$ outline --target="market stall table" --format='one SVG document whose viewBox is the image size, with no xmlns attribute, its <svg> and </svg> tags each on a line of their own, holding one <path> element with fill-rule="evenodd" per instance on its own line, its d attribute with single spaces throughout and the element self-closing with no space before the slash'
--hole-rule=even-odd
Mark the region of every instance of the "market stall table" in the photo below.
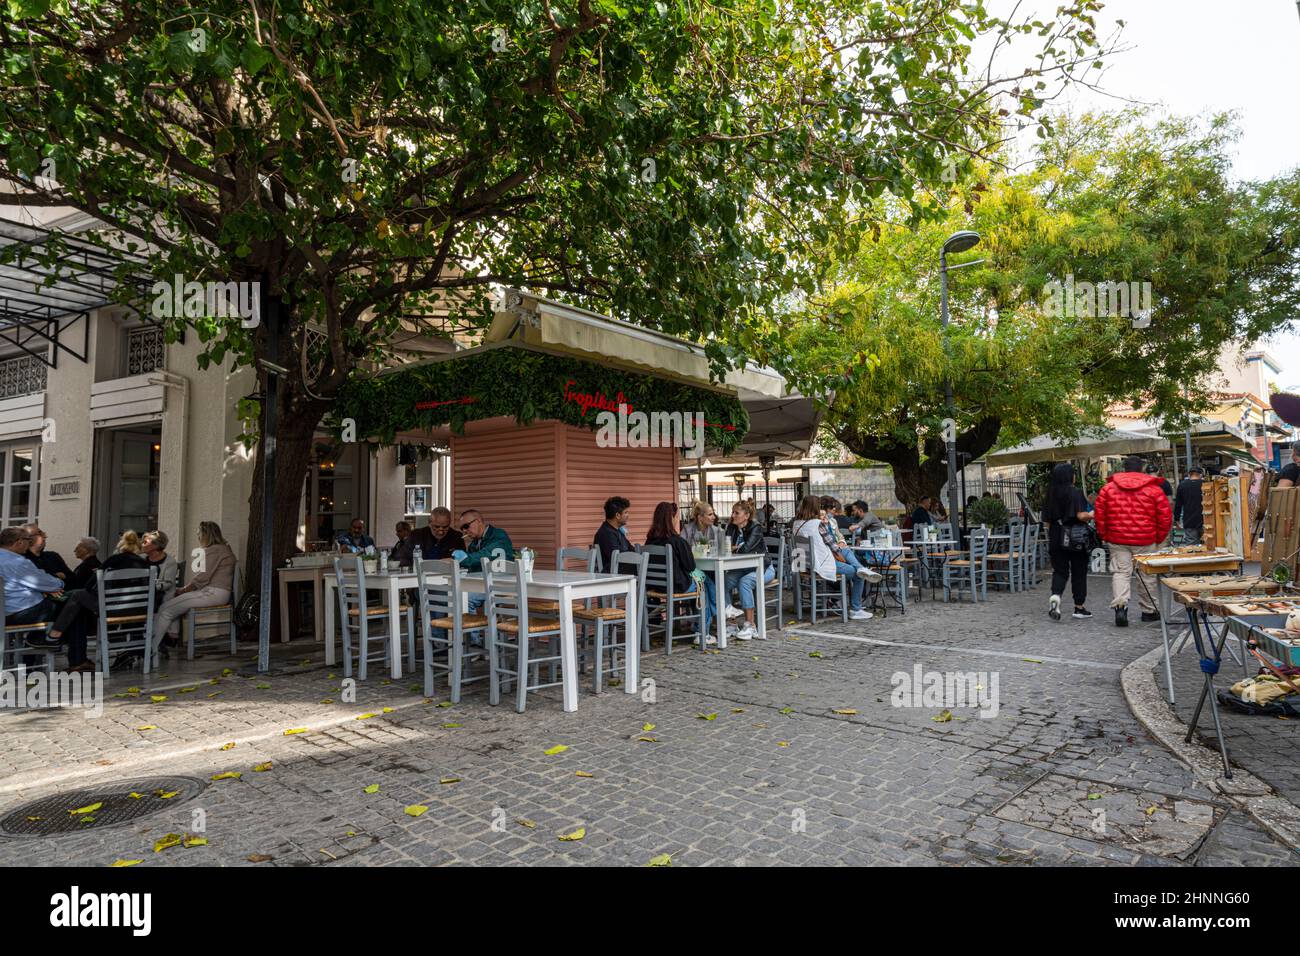
<svg viewBox="0 0 1300 956">
<path fill-rule="evenodd" d="M 718 606 L 715 624 L 718 649 L 726 649 L 726 626 L 724 610 L 728 599 L 725 583 L 726 572 L 737 570 L 756 571 L 756 591 L 755 602 L 756 608 L 765 608 L 764 554 L 733 554 L 726 555 L 694 555 L 696 567 L 702 571 L 713 575 Z M 756 613 L 756 621 L 759 639 L 766 639 L 766 614 Z"/>
<path fill-rule="evenodd" d="M 1153 576 L 1156 582 L 1156 594 L 1150 596 L 1160 615 L 1167 684 L 1171 706 L 1175 701 L 1172 672 L 1171 645 L 1167 622 L 1171 610 L 1172 590 L 1167 583 L 1177 576 L 1196 572 L 1202 574 L 1217 572 L 1240 574 L 1243 557 L 1225 552 L 1192 547 L 1139 554 L 1133 557 L 1139 571 L 1139 586 L 1146 587 L 1142 573 Z"/>
</svg>

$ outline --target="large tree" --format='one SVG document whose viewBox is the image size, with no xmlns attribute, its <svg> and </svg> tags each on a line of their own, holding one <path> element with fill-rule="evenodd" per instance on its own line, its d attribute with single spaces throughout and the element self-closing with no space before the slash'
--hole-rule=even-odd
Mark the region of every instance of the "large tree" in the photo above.
<svg viewBox="0 0 1300 956">
<path fill-rule="evenodd" d="M 725 6 L 672 0 L 483 0 L 475 5 L 438 0 L 216 0 L 193 8 L 155 0 L 7 0 L 10 16 L 0 26 L 0 171 L 22 194 L 0 202 L 72 206 L 106 223 L 103 239 L 145 255 L 154 276 L 261 282 L 263 299 L 283 306 L 277 330 L 212 319 L 171 320 L 169 335 L 189 321 L 207 343 L 203 361 L 249 363 L 273 353 L 288 370 L 279 391 L 273 553 L 278 562 L 292 546 L 313 433 L 341 385 L 375 362 L 391 361 L 395 339 L 416 334 L 448 335 L 482 325 L 487 288 L 504 283 L 558 294 L 703 342 L 719 367 L 737 358 L 747 318 L 810 279 L 791 267 L 848 207 L 865 208 L 879 195 L 919 196 L 998 144 L 994 93 L 1009 92 L 1010 109 L 1030 117 L 1040 106 L 1046 77 L 1067 75 L 1096 56 L 1095 0 L 1065 3 L 1053 22 L 1005 22 L 969 0 L 900 4 L 854 0 L 745 0 Z M 977 34 L 1008 40 L 1027 34 L 1038 55 L 1032 68 L 1005 78 L 969 58 Z M 258 454 L 247 558 L 255 566 L 263 543 Z M 303 355 L 309 322 L 329 335 L 321 355 Z"/>
<path fill-rule="evenodd" d="M 829 396 L 826 423 L 829 434 L 859 457 L 892 465 L 897 497 L 906 503 L 939 492 L 946 480 L 944 377 L 954 379 L 956 444 L 961 464 L 1042 433 L 1068 439 L 1101 422 L 1106 404 L 1120 399 L 1150 403 L 1154 414 L 1177 420 L 1204 404 L 1203 388 L 1226 341 L 1253 341 L 1300 315 L 1300 172 L 1268 183 L 1233 183 L 1229 167 L 1234 128 L 1225 116 L 1203 125 L 1136 111 L 1056 123 L 1024 173 L 986 169 L 939 198 L 943 217 L 916 225 L 902 212 L 884 229 L 861 230 L 820 259 L 822 288 L 774 331 L 772 351 L 789 353 L 792 373 L 808 391 Z M 983 238 L 979 248 L 953 257 L 950 265 L 982 259 L 983 264 L 950 271 L 949 355 L 940 326 L 938 252 L 945 238 L 958 229 L 976 229 Z M 1119 297 L 1096 287 L 1104 283 L 1136 284 L 1137 294 L 1123 315 Z M 885 201 L 879 213 L 888 218 L 897 205 Z"/>
</svg>

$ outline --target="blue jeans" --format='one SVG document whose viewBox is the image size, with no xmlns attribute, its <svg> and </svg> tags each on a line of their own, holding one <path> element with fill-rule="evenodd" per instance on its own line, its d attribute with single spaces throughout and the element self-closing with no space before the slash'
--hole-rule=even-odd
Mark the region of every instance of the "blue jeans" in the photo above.
<svg viewBox="0 0 1300 956">
<path fill-rule="evenodd" d="M 732 589 L 737 588 L 740 593 L 741 608 L 745 610 L 752 610 L 756 606 L 757 572 L 739 570 L 728 572 L 726 578 L 726 589 L 729 596 Z M 772 567 L 767 567 L 764 573 L 764 582 L 769 583 L 774 580 L 776 570 Z"/>
<path fill-rule="evenodd" d="M 706 575 L 704 582 L 704 594 L 705 598 L 703 610 L 703 628 L 706 634 L 709 632 L 712 620 L 716 613 L 716 586 L 712 575 Z M 685 590 L 693 593 L 696 589 L 696 581 L 692 578 L 690 587 Z"/>
<path fill-rule="evenodd" d="M 846 562 L 835 560 L 837 573 L 848 578 L 850 585 L 850 609 L 854 611 L 862 610 L 862 597 L 865 581 L 856 574 L 857 567 Z"/>
<path fill-rule="evenodd" d="M 837 563 L 845 563 L 856 569 L 866 566 L 854 551 L 845 547 L 842 552 L 843 558 L 838 553 L 834 554 Z"/>
</svg>

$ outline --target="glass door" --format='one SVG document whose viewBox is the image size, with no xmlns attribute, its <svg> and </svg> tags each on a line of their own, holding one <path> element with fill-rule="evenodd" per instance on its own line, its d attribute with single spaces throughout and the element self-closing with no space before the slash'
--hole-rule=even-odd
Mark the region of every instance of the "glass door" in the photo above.
<svg viewBox="0 0 1300 956">
<path fill-rule="evenodd" d="M 160 429 L 145 432 L 118 430 L 112 432 L 110 503 L 106 545 L 111 546 L 124 531 L 133 530 L 140 534 L 156 528 L 158 522 L 159 480 L 161 452 Z"/>
</svg>

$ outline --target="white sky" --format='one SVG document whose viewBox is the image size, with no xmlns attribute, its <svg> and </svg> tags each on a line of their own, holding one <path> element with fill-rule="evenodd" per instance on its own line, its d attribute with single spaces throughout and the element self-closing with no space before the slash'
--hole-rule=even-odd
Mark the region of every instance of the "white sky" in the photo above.
<svg viewBox="0 0 1300 956">
<path fill-rule="evenodd" d="M 1120 44 L 1131 49 L 1108 60 L 1101 85 L 1110 94 L 1160 105 L 1176 114 L 1203 115 L 1227 110 L 1236 111 L 1241 135 L 1235 155 L 1234 176 L 1243 180 L 1272 178 L 1288 172 L 1300 164 L 1300 15 L 1294 0 L 1107 0 L 1098 18 L 1099 35 L 1106 37 L 1117 18 L 1125 21 Z M 1277 358 L 1282 368 L 1277 383 L 1284 388 L 1300 387 L 1300 331 L 1287 330 L 1261 345 Z M 1078 87 L 1060 100 L 1072 109 L 1121 107 L 1123 102 Z M 1037 8 L 1040 16 L 1052 17 L 1058 0 L 1031 0 L 1021 10 Z"/>
</svg>

